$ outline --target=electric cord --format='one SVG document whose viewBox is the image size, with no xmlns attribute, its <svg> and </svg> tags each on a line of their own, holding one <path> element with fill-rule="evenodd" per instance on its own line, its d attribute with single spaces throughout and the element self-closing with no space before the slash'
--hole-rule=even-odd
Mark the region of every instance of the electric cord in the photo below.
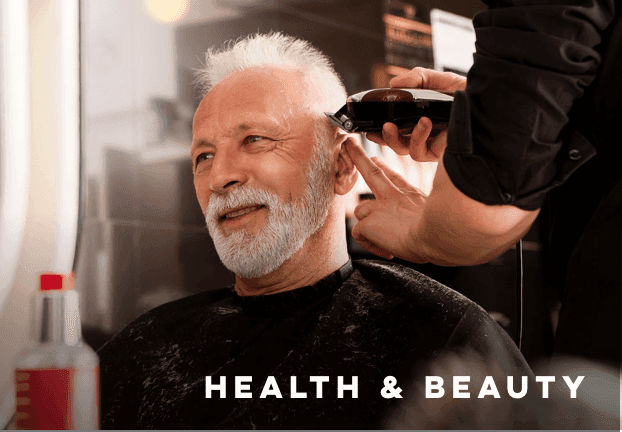
<svg viewBox="0 0 622 432">
<path fill-rule="evenodd" d="M 517 289 L 516 304 L 517 309 L 516 314 L 516 336 L 515 340 L 519 350 L 521 350 L 522 337 L 523 305 L 523 274 L 522 239 L 516 244 L 516 254 L 517 276 L 516 285 Z"/>
</svg>

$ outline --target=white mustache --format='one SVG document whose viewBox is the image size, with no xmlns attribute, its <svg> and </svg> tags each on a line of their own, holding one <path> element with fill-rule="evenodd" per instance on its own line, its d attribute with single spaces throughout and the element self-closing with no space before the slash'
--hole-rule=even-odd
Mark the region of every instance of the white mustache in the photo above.
<svg viewBox="0 0 622 432">
<path fill-rule="evenodd" d="M 218 195 L 214 194 L 210 197 L 208 206 L 205 212 L 206 221 L 214 221 L 218 219 L 220 215 L 237 207 L 244 206 L 261 205 L 265 206 L 270 210 L 278 200 L 276 196 L 264 190 L 248 188 L 237 188 L 224 195 Z"/>
</svg>

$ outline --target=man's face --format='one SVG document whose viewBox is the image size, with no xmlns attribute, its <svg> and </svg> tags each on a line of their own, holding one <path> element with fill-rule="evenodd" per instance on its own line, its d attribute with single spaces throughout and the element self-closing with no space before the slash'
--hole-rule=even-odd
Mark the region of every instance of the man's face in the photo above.
<svg viewBox="0 0 622 432">
<path fill-rule="evenodd" d="M 195 189 L 211 235 L 221 259 L 227 267 L 242 277 L 258 277 L 273 271 L 301 247 L 305 240 L 323 224 L 332 196 L 332 175 L 329 149 L 317 154 L 315 123 L 310 112 L 300 109 L 307 93 L 300 72 L 271 68 L 254 68 L 234 73 L 214 87 L 201 103 L 194 118 L 192 155 Z"/>
</svg>

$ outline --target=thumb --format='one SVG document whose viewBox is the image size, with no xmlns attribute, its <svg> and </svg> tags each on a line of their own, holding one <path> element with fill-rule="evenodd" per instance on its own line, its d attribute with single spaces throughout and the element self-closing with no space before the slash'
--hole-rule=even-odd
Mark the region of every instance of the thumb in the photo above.
<svg viewBox="0 0 622 432">
<path fill-rule="evenodd" d="M 388 251 L 377 246 L 369 240 L 365 235 L 367 229 L 364 221 L 360 221 L 353 227 L 352 232 L 353 237 L 364 249 L 373 254 L 390 260 L 394 258 L 394 255 Z"/>
</svg>

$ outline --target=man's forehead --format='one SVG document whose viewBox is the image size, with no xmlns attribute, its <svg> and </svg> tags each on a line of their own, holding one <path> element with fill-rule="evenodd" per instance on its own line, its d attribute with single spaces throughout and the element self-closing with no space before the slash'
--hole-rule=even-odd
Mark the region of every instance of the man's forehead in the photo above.
<svg viewBox="0 0 622 432">
<path fill-rule="evenodd" d="M 299 106 L 304 105 L 308 100 L 308 78 L 301 68 L 296 67 L 276 66 L 265 65 L 260 67 L 258 66 L 232 72 L 214 86 L 205 96 L 201 102 L 199 109 L 206 105 L 215 108 L 224 103 L 228 103 L 251 104 L 286 105 Z"/>
<path fill-rule="evenodd" d="M 249 68 L 231 75 L 213 87 L 201 102 L 195 114 L 194 121 L 194 133 L 223 133 L 230 134 L 247 130 L 256 126 L 278 128 L 290 122 L 293 116 L 309 113 L 308 100 L 306 93 L 306 88 L 300 74 L 297 70 L 284 70 L 280 68 Z"/>
<path fill-rule="evenodd" d="M 212 104 L 206 104 L 199 107 L 195 115 L 193 128 L 193 132 L 213 132 L 231 134 L 238 132 L 244 132 L 258 127 L 274 131 L 286 125 L 297 111 L 296 107 L 291 107 L 281 104 L 275 104 L 265 98 L 254 102 L 248 99 L 230 99 L 222 101 L 216 101 Z"/>
<path fill-rule="evenodd" d="M 231 115 L 228 119 L 223 121 L 223 118 L 217 119 L 208 117 L 195 122 L 195 138 L 205 140 L 212 141 L 216 135 L 231 136 L 242 135 L 249 131 L 256 131 L 262 133 L 280 134 L 287 128 L 287 121 L 267 113 L 254 113 L 254 115 L 248 116 L 239 116 Z"/>
</svg>

